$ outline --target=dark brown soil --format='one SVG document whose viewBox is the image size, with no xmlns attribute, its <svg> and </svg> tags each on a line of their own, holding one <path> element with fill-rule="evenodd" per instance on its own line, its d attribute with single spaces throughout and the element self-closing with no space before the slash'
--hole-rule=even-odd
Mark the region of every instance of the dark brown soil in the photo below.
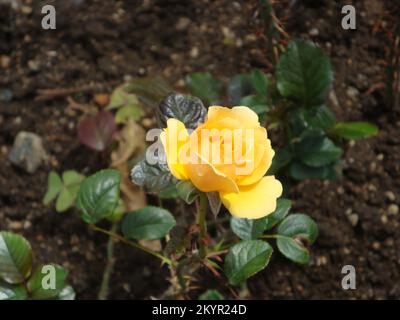
<svg viewBox="0 0 400 320">
<path fill-rule="evenodd" d="M 258 67 L 270 72 L 265 52 L 266 44 L 260 34 L 262 24 L 256 11 L 256 1 L 206 0 L 193 1 L 181 0 L 112 1 L 76 0 L 43 1 L 25 0 L 23 8 L 13 9 L 8 5 L 0 5 L 0 90 L 9 89 L 13 95 L 11 102 L 0 101 L 0 229 L 19 232 L 29 239 L 34 249 L 36 262 L 58 262 L 70 270 L 70 281 L 76 290 L 78 299 L 92 299 L 97 297 L 105 262 L 106 237 L 90 231 L 73 212 L 57 214 L 53 208 L 43 206 L 41 201 L 46 189 L 47 174 L 51 170 L 75 169 L 87 174 L 102 167 L 98 155 L 81 145 L 76 139 L 76 125 L 79 121 L 79 113 L 71 112 L 65 98 L 35 102 L 36 90 L 44 88 L 82 88 L 90 86 L 89 90 L 73 96 L 77 101 L 90 101 L 96 92 L 111 92 L 114 87 L 131 77 L 161 75 L 178 88 L 182 86 L 182 78 L 189 72 L 206 70 L 223 78 Z M 357 31 L 345 31 L 340 28 L 342 1 L 295 1 L 295 6 L 289 7 L 289 1 L 280 1 L 275 12 L 292 38 L 308 37 L 321 45 L 331 57 L 335 75 L 334 97 L 329 100 L 339 120 L 364 120 L 376 123 L 382 129 L 376 138 L 345 144 L 344 175 L 342 181 L 332 182 L 309 181 L 298 184 L 291 192 L 295 211 L 309 213 L 319 224 L 320 235 L 314 247 L 311 266 L 303 267 L 290 263 L 276 253 L 267 269 L 247 282 L 251 298 L 264 299 L 289 298 L 354 298 L 361 299 L 400 298 L 400 214 L 389 214 L 389 205 L 400 205 L 400 115 L 385 104 L 384 85 L 390 33 L 394 18 L 394 9 L 391 1 L 360 0 L 352 2 L 357 10 Z M 167 287 L 168 270 L 160 268 L 158 260 L 119 244 L 116 254 L 116 267 L 112 277 L 110 299 L 143 299 L 160 296 Z M 50 156 L 48 163 L 31 175 L 11 165 L 7 158 L 16 135 L 21 130 L 34 132 L 40 135 Z M 44 3 L 53 3 L 57 10 L 57 30 L 42 31 L 40 10 Z M 345 291 L 341 287 L 341 268 L 347 264 L 355 265 L 357 272 L 357 289 Z M 220 288 L 219 280 L 214 278 L 210 285 Z M 230 297 L 229 290 L 225 288 L 224 293 Z"/>
</svg>

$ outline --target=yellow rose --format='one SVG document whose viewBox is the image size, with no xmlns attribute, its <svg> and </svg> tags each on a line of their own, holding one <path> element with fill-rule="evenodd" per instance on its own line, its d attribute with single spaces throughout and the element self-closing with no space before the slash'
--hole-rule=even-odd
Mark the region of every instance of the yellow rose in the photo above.
<svg viewBox="0 0 400 320">
<path fill-rule="evenodd" d="M 202 192 L 218 192 L 222 202 L 232 215 L 240 218 L 257 219 L 272 213 L 276 208 L 276 200 L 282 195 L 282 184 L 273 176 L 264 176 L 271 164 L 274 154 L 266 129 L 260 126 L 257 114 L 247 107 L 242 106 L 230 108 L 216 106 L 212 106 L 208 109 L 207 120 L 192 132 L 188 132 L 183 123 L 176 119 L 170 118 L 167 123 L 167 128 L 162 132 L 160 137 L 165 150 L 168 166 L 172 174 L 179 180 L 190 180 Z"/>
</svg>

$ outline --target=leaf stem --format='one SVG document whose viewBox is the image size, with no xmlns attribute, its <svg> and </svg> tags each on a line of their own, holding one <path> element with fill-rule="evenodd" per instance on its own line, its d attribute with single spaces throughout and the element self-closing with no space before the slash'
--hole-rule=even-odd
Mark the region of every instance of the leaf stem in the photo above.
<svg viewBox="0 0 400 320">
<path fill-rule="evenodd" d="M 138 243 L 133 242 L 126 239 L 122 236 L 116 233 L 114 233 L 99 227 L 95 225 L 91 225 L 91 228 L 96 231 L 106 234 L 112 237 L 117 240 L 118 240 L 128 245 L 141 250 L 158 258 L 164 263 L 169 264 L 167 265 L 172 265 L 172 261 L 168 258 L 161 254 L 145 247 L 141 245 Z"/>
<path fill-rule="evenodd" d="M 110 235 L 108 240 L 107 247 L 107 262 L 103 275 L 103 277 L 100 290 L 98 295 L 98 299 L 101 300 L 106 300 L 108 296 L 109 290 L 109 286 L 111 275 L 113 271 L 115 263 L 114 252 L 114 238 Z M 114 234 L 116 232 L 117 228 L 117 223 L 113 223 L 113 224 L 110 230 L 110 233 Z"/>
<path fill-rule="evenodd" d="M 205 193 L 200 193 L 199 199 L 198 214 L 198 223 L 200 227 L 200 257 L 205 259 L 206 255 L 206 247 L 204 242 L 206 235 L 207 237 L 207 232 L 206 215 L 208 202 L 207 197 Z"/>
</svg>

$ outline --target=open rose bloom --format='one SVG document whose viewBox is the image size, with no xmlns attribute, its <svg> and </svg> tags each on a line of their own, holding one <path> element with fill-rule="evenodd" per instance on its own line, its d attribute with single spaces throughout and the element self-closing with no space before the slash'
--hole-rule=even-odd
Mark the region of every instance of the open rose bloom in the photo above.
<svg viewBox="0 0 400 320">
<path fill-rule="evenodd" d="M 264 176 L 271 165 L 274 154 L 266 129 L 260 126 L 257 114 L 247 107 L 242 106 L 230 108 L 216 106 L 212 106 L 208 109 L 207 120 L 199 126 L 190 134 L 181 121 L 171 118 L 167 121 L 167 128 L 162 132 L 160 137 L 166 153 L 168 166 L 172 174 L 179 180 L 190 180 L 196 188 L 203 192 L 218 192 L 222 202 L 232 215 L 241 218 L 255 219 L 263 217 L 273 212 L 276 208 L 276 200 L 282 195 L 282 184 L 273 176 Z"/>
</svg>

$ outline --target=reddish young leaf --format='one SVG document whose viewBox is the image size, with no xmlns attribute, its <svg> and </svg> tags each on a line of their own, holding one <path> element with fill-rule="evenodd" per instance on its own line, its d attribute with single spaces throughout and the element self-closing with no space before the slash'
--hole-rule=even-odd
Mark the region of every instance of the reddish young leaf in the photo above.
<svg viewBox="0 0 400 320">
<path fill-rule="evenodd" d="M 116 130 L 116 126 L 113 114 L 108 111 L 99 111 L 95 116 L 89 117 L 85 119 L 79 124 L 78 129 L 78 137 L 80 142 L 93 149 L 97 151 L 101 151 L 105 150 L 108 145 L 112 142 L 113 136 Z"/>
</svg>

